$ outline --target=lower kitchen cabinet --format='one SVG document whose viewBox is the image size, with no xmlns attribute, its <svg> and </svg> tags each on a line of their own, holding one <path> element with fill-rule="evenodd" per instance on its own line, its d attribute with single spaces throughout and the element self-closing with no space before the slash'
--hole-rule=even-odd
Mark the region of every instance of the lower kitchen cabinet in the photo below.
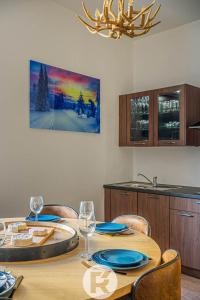
<svg viewBox="0 0 200 300">
<path fill-rule="evenodd" d="M 120 215 L 127 214 L 135 214 L 144 217 L 150 224 L 152 233 L 151 234 L 152 238 L 157 242 L 163 252 L 167 249 L 172 248 L 180 252 L 182 263 L 182 271 L 187 274 L 200 278 L 200 200 L 193 198 L 185 198 L 168 196 L 148 193 L 146 192 L 138 192 L 125 190 L 105 188 L 105 220 L 110 221 Z"/>
<path fill-rule="evenodd" d="M 170 247 L 179 251 L 181 256 L 182 264 L 185 267 L 191 268 L 193 269 L 200 270 L 200 214 L 192 212 L 175 210 L 170 210 Z"/>
<path fill-rule="evenodd" d="M 169 248 L 169 196 L 165 196 L 161 195 L 145 193 L 138 193 L 138 215 L 139 215 L 143 217 L 150 223 L 151 229 L 151 235 L 153 239 L 157 242 L 160 247 L 162 251 L 162 252 Z"/>
<path fill-rule="evenodd" d="M 105 189 L 105 219 L 106 221 L 110 221 L 117 217 L 121 215 L 130 214 L 136 214 L 137 216 L 137 192 L 134 192 L 122 190 L 113 189 L 109 190 L 110 189 Z"/>
</svg>

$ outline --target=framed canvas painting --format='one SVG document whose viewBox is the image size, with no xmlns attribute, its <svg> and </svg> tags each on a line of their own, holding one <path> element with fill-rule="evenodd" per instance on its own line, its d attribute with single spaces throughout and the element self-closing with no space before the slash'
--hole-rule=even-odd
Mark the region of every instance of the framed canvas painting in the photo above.
<svg viewBox="0 0 200 300">
<path fill-rule="evenodd" d="M 30 63 L 30 128 L 36 128 L 54 130 L 72 131 L 96 133 L 100 133 L 100 80 L 95 78 L 72 72 L 31 60 Z"/>
</svg>

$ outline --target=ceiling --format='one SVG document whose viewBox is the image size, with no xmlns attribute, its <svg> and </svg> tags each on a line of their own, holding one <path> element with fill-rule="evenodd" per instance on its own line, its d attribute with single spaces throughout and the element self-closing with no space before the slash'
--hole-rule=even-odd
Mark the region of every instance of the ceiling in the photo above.
<svg viewBox="0 0 200 300">
<path fill-rule="evenodd" d="M 162 7 L 157 19 L 163 21 L 159 25 L 152 29 L 149 34 L 160 32 L 180 26 L 200 19 L 200 0 L 157 0 L 158 3 L 161 3 Z M 82 9 L 81 0 L 53 0 L 56 2 L 75 12 L 75 14 L 84 16 Z M 101 8 L 102 6 L 103 0 L 84 0 L 84 2 L 91 13 L 95 11 L 95 8 Z M 149 4 L 152 0 L 135 0 L 135 7 L 141 8 L 144 5 Z M 117 3 L 117 0 L 113 1 Z"/>
</svg>

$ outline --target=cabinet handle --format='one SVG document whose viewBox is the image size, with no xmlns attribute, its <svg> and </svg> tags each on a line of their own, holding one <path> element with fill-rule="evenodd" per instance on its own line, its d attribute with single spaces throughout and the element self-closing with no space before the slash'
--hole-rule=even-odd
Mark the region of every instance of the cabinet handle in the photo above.
<svg viewBox="0 0 200 300">
<path fill-rule="evenodd" d="M 121 192 L 120 195 L 124 196 L 128 196 L 128 193 L 126 192 Z"/>
<path fill-rule="evenodd" d="M 187 213 L 181 213 L 178 215 L 185 217 L 189 217 L 193 218 L 195 216 Z"/>
<path fill-rule="evenodd" d="M 198 201 L 196 202 L 194 203 L 200 205 L 200 201 Z"/>
<path fill-rule="evenodd" d="M 155 194 L 153 195 L 148 194 L 148 198 L 156 199 L 160 199 L 160 196 Z"/>
<path fill-rule="evenodd" d="M 174 141 L 169 141 L 168 144 L 176 144 L 176 142 Z"/>
<path fill-rule="evenodd" d="M 138 145 L 146 145 L 148 143 L 146 142 L 139 142 L 134 144 Z"/>
</svg>

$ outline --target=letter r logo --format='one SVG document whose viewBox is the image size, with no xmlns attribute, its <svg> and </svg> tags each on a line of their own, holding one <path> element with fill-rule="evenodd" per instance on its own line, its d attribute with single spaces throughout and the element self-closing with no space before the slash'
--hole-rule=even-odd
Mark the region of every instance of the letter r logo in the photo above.
<svg viewBox="0 0 200 300">
<path fill-rule="evenodd" d="M 117 288 L 117 278 L 115 273 L 109 268 L 104 266 L 98 265 L 96 265 L 92 267 L 86 270 L 86 271 L 83 278 L 83 285 L 84 289 L 89 296 L 95 299 L 104 299 L 110 296 L 114 293 Z"/>
<path fill-rule="evenodd" d="M 97 288 L 100 288 L 102 291 L 103 292 L 108 294 L 109 292 L 108 288 L 107 290 L 107 286 L 109 283 L 109 278 L 108 280 L 109 272 L 110 271 L 106 271 L 102 272 L 98 271 L 96 272 L 91 272 L 91 291 L 92 293 L 96 293 Z"/>
</svg>

